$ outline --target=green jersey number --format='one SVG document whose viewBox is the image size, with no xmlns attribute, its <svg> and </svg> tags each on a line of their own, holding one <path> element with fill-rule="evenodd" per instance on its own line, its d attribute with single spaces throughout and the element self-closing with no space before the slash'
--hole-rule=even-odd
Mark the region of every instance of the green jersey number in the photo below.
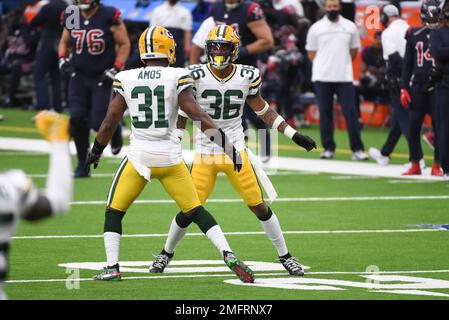
<svg viewBox="0 0 449 320">
<path fill-rule="evenodd" d="M 246 66 L 242 66 L 240 73 L 240 76 L 243 78 L 247 77 L 245 76 L 246 74 L 248 78 L 251 82 L 253 80 L 255 76 L 255 72 L 256 68 L 253 68 L 255 67 L 244 65 Z"/>
<path fill-rule="evenodd" d="M 152 108 L 153 100 L 153 96 L 155 96 L 157 101 L 157 119 L 154 123 L 155 128 L 168 128 L 168 121 L 165 117 L 165 105 L 164 90 L 164 86 L 159 85 L 153 90 L 146 86 L 138 86 L 133 89 L 131 93 L 131 99 L 138 99 L 140 95 L 144 94 L 144 103 L 138 105 L 138 111 L 144 113 L 144 119 L 140 121 L 138 116 L 132 116 L 132 122 L 133 126 L 138 129 L 146 129 L 152 126 L 153 122 L 153 112 Z"/>
<path fill-rule="evenodd" d="M 216 120 L 220 119 L 227 120 L 235 118 L 240 116 L 241 103 L 231 103 L 233 98 L 242 99 L 244 94 L 241 90 L 226 90 L 223 96 L 220 91 L 215 89 L 209 89 L 204 91 L 201 95 L 202 98 L 214 97 L 215 101 L 208 106 L 215 111 L 210 115 L 212 119 Z"/>
<path fill-rule="evenodd" d="M 206 76 L 206 74 L 204 70 L 202 69 L 200 65 L 192 65 L 194 66 L 189 66 L 185 68 L 190 71 L 190 74 L 194 80 L 197 80 Z"/>
</svg>

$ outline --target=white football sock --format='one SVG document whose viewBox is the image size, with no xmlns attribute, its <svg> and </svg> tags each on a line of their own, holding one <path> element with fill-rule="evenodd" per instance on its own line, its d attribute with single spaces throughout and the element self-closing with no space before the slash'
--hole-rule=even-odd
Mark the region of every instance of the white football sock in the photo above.
<svg viewBox="0 0 449 320">
<path fill-rule="evenodd" d="M 206 232 L 206 235 L 209 239 L 215 246 L 222 256 L 223 252 L 223 251 L 227 251 L 232 252 L 232 251 L 221 229 L 219 225 L 215 225 Z"/>
<path fill-rule="evenodd" d="M 173 254 L 176 247 L 180 240 L 184 237 L 186 233 L 188 228 L 182 228 L 178 225 L 176 221 L 176 217 L 174 217 L 171 223 L 167 239 L 165 244 L 164 249 L 167 253 Z"/>
<path fill-rule="evenodd" d="M 104 242 L 107 260 L 107 264 L 108 266 L 112 266 L 118 263 L 119 261 L 119 252 L 121 235 L 119 233 L 113 232 L 105 232 L 104 235 Z"/>
<path fill-rule="evenodd" d="M 272 212 L 272 216 L 267 221 L 261 221 L 264 230 L 268 237 L 276 248 L 279 256 L 283 256 L 287 254 L 288 250 L 285 241 L 278 219 L 274 212 Z"/>
</svg>

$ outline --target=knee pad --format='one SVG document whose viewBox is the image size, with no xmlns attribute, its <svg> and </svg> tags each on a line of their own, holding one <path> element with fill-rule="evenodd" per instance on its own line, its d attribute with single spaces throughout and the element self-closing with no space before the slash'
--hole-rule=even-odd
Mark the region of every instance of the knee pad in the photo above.
<svg viewBox="0 0 449 320">
<path fill-rule="evenodd" d="M 215 219 L 203 206 L 198 206 L 192 214 L 191 217 L 192 221 L 196 223 L 203 233 L 206 234 L 209 229 L 216 225 L 217 225 L 217 223 Z"/>
<path fill-rule="evenodd" d="M 126 212 L 121 211 L 113 209 L 114 208 L 107 207 L 105 214 L 105 217 L 104 232 L 113 232 L 117 233 L 122 234 L 122 220 Z"/>
</svg>

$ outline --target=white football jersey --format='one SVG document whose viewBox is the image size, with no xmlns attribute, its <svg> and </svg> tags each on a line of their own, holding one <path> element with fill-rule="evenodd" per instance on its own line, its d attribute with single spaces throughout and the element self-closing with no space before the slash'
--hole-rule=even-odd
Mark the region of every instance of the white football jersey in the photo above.
<svg viewBox="0 0 449 320">
<path fill-rule="evenodd" d="M 233 64 L 233 69 L 231 73 L 227 78 L 221 79 L 214 75 L 209 64 L 198 64 L 187 67 L 194 81 L 194 89 L 197 101 L 200 105 L 211 117 L 224 132 L 239 151 L 245 149 L 244 133 L 242 125 L 242 118 L 245 102 L 248 97 L 258 95 L 261 84 L 261 77 L 257 68 L 250 66 L 237 64 Z M 196 152 L 204 154 L 219 154 L 223 153 L 223 149 L 213 142 L 204 134 L 199 130 L 197 130 L 196 143 Z M 180 115 L 187 117 L 181 110 Z"/>
<path fill-rule="evenodd" d="M 174 133 L 178 112 L 178 94 L 188 87 L 193 85 L 193 80 L 188 71 L 182 68 L 162 67 L 144 67 L 120 72 L 116 76 L 113 85 L 113 90 L 124 97 L 129 110 L 131 121 L 130 151 L 127 156 L 146 166 L 169 166 L 179 163 L 183 157 L 179 138 Z"/>
</svg>

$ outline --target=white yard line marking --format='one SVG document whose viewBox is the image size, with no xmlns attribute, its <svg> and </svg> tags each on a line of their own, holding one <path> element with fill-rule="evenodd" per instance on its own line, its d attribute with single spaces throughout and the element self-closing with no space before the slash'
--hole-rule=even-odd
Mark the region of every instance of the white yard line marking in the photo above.
<svg viewBox="0 0 449 320">
<path fill-rule="evenodd" d="M 236 277 L 232 272 L 227 274 L 207 274 L 187 275 L 153 276 L 142 276 L 126 277 L 122 277 L 123 280 L 155 279 L 180 278 L 190 278 L 225 277 Z M 91 278 L 85 278 L 75 279 L 69 278 L 71 279 L 43 279 L 21 280 L 8 280 L 5 282 L 9 284 L 30 283 L 60 282 L 71 281 L 69 282 L 78 281 L 95 281 Z M 381 271 L 375 273 L 377 274 L 407 274 L 440 273 L 449 273 L 449 270 L 414 270 L 410 271 Z M 323 271 L 324 272 L 307 272 L 306 275 L 366 275 L 364 274 L 370 275 L 374 273 L 370 272 L 347 272 L 331 271 L 327 272 Z M 257 273 L 258 276 L 286 276 L 286 271 L 281 273 Z"/>
<path fill-rule="evenodd" d="M 91 177 L 96 178 L 106 178 L 113 177 L 114 175 L 114 173 L 98 173 L 96 174 L 92 174 Z M 47 178 L 48 176 L 48 174 L 28 174 L 26 175 L 32 178 Z"/>
<path fill-rule="evenodd" d="M 367 196 L 345 197 L 298 197 L 278 198 L 274 201 L 279 202 L 302 202 L 325 201 L 374 201 L 383 200 L 387 201 L 394 200 L 444 200 L 449 199 L 449 195 L 432 195 L 428 196 Z M 91 201 L 75 201 L 70 204 L 74 205 L 95 205 L 106 204 L 106 201 L 102 200 L 95 200 Z M 163 200 L 158 200 L 138 200 L 134 201 L 134 204 L 169 203 L 174 203 L 174 201 L 169 199 Z M 241 199 L 208 199 L 207 202 L 210 203 L 239 203 L 244 201 Z"/>
<path fill-rule="evenodd" d="M 48 156 L 48 153 L 40 152 L 36 152 L 32 151 L 30 152 L 24 151 L 22 152 L 0 152 L 0 156 L 45 156 L 43 155 Z"/>
<path fill-rule="evenodd" d="M 277 171 L 279 172 L 268 173 L 269 176 L 275 176 L 296 175 L 301 175 L 305 174 L 307 175 L 311 173 L 307 172 L 303 172 L 297 171 L 298 172 L 290 171 Z M 97 178 L 112 177 L 115 175 L 115 171 L 111 173 L 95 173 L 90 176 L 93 178 Z M 29 177 L 34 178 L 47 178 L 49 174 L 45 173 L 37 173 L 35 174 L 27 174 Z M 224 173 L 220 173 L 216 176 L 223 177 L 227 177 Z M 361 178 L 365 178 L 367 177 L 363 177 Z M 120 163 L 121 161 L 117 162 Z"/>
<path fill-rule="evenodd" d="M 273 157 L 268 163 L 264 163 L 263 166 L 267 172 L 279 170 L 286 170 L 308 172 L 314 174 L 317 172 L 348 175 L 369 176 L 416 180 L 423 180 L 442 181 L 441 177 L 434 177 L 430 175 L 430 168 L 426 168 L 422 175 L 414 176 L 401 176 L 404 169 L 404 165 L 391 165 L 383 167 L 371 162 L 362 162 L 333 160 L 313 159 L 286 157 Z M 49 144 L 44 140 L 34 139 L 12 138 L 0 137 L 0 149 L 26 151 L 49 152 Z M 108 145 L 103 153 L 104 157 L 122 158 L 127 154 L 128 146 L 124 146 L 119 155 L 113 157 L 109 146 Z M 183 150 L 183 155 L 186 162 L 191 163 L 194 156 L 194 152 L 190 150 Z M 76 153 L 74 142 L 70 142 L 70 149 L 72 154 Z"/>
<path fill-rule="evenodd" d="M 339 176 L 330 176 L 329 179 L 334 180 L 361 180 L 372 179 L 376 179 L 379 177 L 371 176 L 366 176 L 352 175 L 346 176 L 348 175 L 341 175 Z"/>
<path fill-rule="evenodd" d="M 387 182 L 391 184 L 405 184 L 422 183 L 435 183 L 435 181 L 427 180 L 388 180 Z"/>
<path fill-rule="evenodd" d="M 431 232 L 446 231 L 448 230 L 427 228 L 425 229 L 395 229 L 387 230 L 389 229 L 373 230 L 315 230 L 293 231 L 283 231 L 284 234 L 354 234 L 377 233 L 406 233 L 427 232 Z M 39 236 L 17 236 L 10 238 L 14 240 L 33 239 L 70 239 L 93 238 L 103 238 L 103 235 L 45 235 Z M 168 234 L 124 234 L 121 238 L 135 238 L 158 237 L 166 237 Z M 224 232 L 225 235 L 265 235 L 265 232 L 261 231 L 256 231 L 252 232 Z M 187 233 L 186 236 L 204 236 L 204 233 Z"/>
</svg>

